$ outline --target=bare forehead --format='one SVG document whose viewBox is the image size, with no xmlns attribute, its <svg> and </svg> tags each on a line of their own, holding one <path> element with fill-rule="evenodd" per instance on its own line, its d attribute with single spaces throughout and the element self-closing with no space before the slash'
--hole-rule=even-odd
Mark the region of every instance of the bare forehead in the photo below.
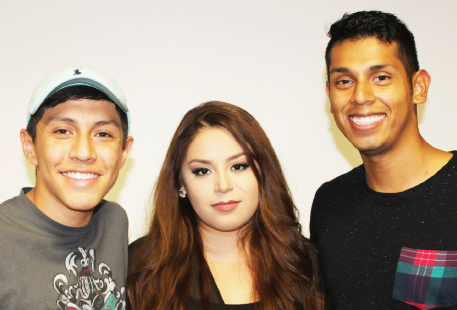
<svg viewBox="0 0 457 310">
<path fill-rule="evenodd" d="M 402 64 L 397 53 L 398 47 L 396 42 L 389 43 L 387 42 L 383 42 L 376 38 L 370 37 L 371 38 L 366 38 L 351 40 L 348 39 L 335 44 L 331 51 L 331 59 L 329 71 L 333 71 L 332 69 L 341 67 L 342 68 L 350 67 L 354 65 L 377 66 L 383 66 L 397 64 Z"/>
<path fill-rule="evenodd" d="M 42 119 L 46 124 L 53 120 L 58 119 L 76 122 L 93 121 L 101 121 L 101 120 L 110 122 L 113 121 L 120 124 L 120 118 L 118 114 L 114 103 L 104 100 L 100 100 L 81 99 L 77 100 L 68 100 L 53 107 L 49 107 L 45 112 Z"/>
<path fill-rule="evenodd" d="M 207 145 L 207 147 L 211 147 L 211 145 L 223 144 L 225 143 L 229 145 L 233 145 L 234 144 L 239 145 L 238 141 L 235 138 L 226 128 L 222 127 L 210 127 L 209 126 L 201 128 L 195 136 L 190 146 L 191 147 L 202 147 L 203 145 Z"/>
<path fill-rule="evenodd" d="M 196 134 L 187 151 L 187 158 L 196 156 L 203 157 L 228 157 L 236 153 L 244 152 L 242 147 L 231 133 L 226 129 L 222 127 L 204 127 Z"/>
</svg>

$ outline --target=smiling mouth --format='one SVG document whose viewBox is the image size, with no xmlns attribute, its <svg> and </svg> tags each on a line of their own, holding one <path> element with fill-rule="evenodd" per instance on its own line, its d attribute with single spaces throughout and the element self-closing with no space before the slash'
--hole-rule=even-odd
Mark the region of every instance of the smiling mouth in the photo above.
<svg viewBox="0 0 457 310">
<path fill-rule="evenodd" d="M 349 119 L 351 121 L 358 125 L 370 125 L 378 122 L 382 120 L 386 115 L 387 114 L 379 114 L 381 115 L 362 116 L 350 116 Z"/>
<path fill-rule="evenodd" d="M 98 178 L 100 175 L 95 174 L 91 173 L 72 172 L 62 172 L 61 174 L 70 178 L 80 180 L 85 180 Z"/>
</svg>

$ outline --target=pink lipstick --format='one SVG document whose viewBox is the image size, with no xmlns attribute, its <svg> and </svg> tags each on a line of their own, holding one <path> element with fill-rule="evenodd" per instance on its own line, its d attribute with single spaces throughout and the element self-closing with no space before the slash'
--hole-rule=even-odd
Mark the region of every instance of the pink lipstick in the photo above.
<svg viewBox="0 0 457 310">
<path fill-rule="evenodd" d="M 236 208 L 238 205 L 240 201 L 229 200 L 231 201 L 224 202 L 220 202 L 211 205 L 213 208 L 219 211 L 230 211 Z"/>
</svg>

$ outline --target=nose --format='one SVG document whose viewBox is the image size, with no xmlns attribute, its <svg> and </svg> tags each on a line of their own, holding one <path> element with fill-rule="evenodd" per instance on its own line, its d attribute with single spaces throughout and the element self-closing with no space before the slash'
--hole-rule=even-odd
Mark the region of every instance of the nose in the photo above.
<svg viewBox="0 0 457 310">
<path fill-rule="evenodd" d="M 369 81 L 359 81 L 361 80 L 357 81 L 355 87 L 353 88 L 353 92 L 351 98 L 351 103 L 359 105 L 370 104 L 374 102 L 375 100 L 375 96 L 372 87 L 373 87 Z"/>
<path fill-rule="evenodd" d="M 97 158 L 94 142 L 89 134 L 87 135 L 80 134 L 75 137 L 72 142 L 72 146 L 69 155 L 71 159 L 83 162 L 88 162 L 93 161 Z"/>
<path fill-rule="evenodd" d="M 230 192 L 233 188 L 233 186 L 229 176 L 227 173 L 228 172 L 222 172 L 217 174 L 217 177 L 214 190 L 217 192 L 224 193 Z"/>
</svg>

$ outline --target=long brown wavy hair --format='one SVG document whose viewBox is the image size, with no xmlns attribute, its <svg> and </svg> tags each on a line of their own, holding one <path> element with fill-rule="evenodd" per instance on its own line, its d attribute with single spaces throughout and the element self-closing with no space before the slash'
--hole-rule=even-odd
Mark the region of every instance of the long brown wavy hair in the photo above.
<svg viewBox="0 0 457 310">
<path fill-rule="evenodd" d="M 190 110 L 184 117 L 174 134 L 152 196 L 153 212 L 149 232 L 139 243 L 135 254 L 130 263 L 131 268 L 127 279 L 128 293 L 133 309 L 137 310 L 166 309 L 184 309 L 189 295 L 189 285 L 192 255 L 196 255 L 199 266 L 199 283 L 203 309 L 212 309 L 209 300 L 211 275 L 205 266 L 205 257 L 203 251 L 203 242 L 198 227 L 198 219 L 188 199 L 180 199 L 179 189 L 182 182 L 181 167 L 189 146 L 200 130 L 206 127 L 222 127 L 228 130 L 240 144 L 257 179 L 259 186 L 259 206 L 255 214 L 243 229 L 239 231 L 238 244 L 240 249 L 244 249 L 251 271 L 254 298 L 260 302 L 255 304 L 255 309 L 324 309 L 324 300 L 321 290 L 313 279 L 313 268 L 306 241 L 301 232 L 301 226 L 297 219 L 298 212 L 294 204 L 279 162 L 268 138 L 256 120 L 247 111 L 228 103 L 212 101 L 200 105 Z"/>
</svg>

